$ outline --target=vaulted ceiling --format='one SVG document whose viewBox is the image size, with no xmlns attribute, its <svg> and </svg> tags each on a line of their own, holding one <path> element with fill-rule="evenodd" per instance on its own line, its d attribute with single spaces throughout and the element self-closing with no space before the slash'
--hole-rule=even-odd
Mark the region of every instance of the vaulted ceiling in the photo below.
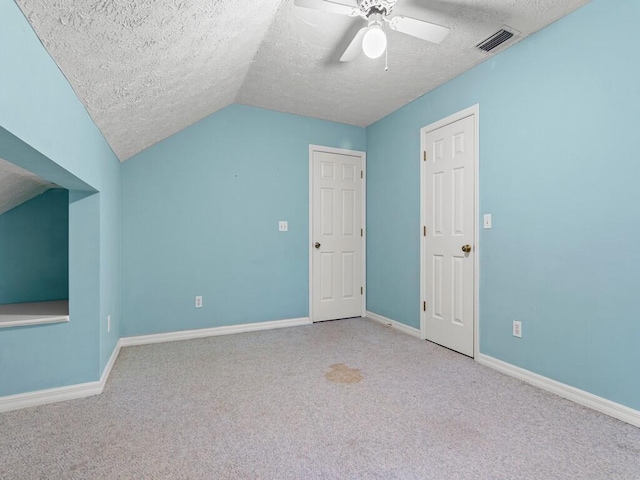
<svg viewBox="0 0 640 480">
<path fill-rule="evenodd" d="M 357 30 L 363 26 L 363 20 L 293 6 L 293 0 L 37 0 L 16 0 L 41 40 L 70 83 L 121 161 L 234 102 L 361 126 L 367 126 L 489 57 L 474 46 L 506 25 L 520 32 L 520 40 L 585 4 L 587 0 L 398 0 L 393 12 L 450 27 L 451 33 L 439 46 L 389 30 L 388 71 L 384 69 L 384 56 L 374 61 L 362 55 L 348 64 L 338 60 Z M 357 0 L 334 0 L 344 4 L 357 5 Z"/>
</svg>

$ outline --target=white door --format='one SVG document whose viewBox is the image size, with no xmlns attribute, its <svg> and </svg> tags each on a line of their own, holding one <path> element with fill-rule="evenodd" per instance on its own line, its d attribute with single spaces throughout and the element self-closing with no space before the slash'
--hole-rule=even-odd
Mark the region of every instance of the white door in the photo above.
<svg viewBox="0 0 640 480">
<path fill-rule="evenodd" d="M 425 217 L 424 246 L 424 264 L 425 335 L 428 340 L 469 356 L 474 356 L 474 263 L 475 213 L 476 117 L 472 115 L 423 134 L 425 149 L 423 195 Z"/>
<path fill-rule="evenodd" d="M 311 316 L 314 321 L 320 321 L 361 316 L 363 315 L 363 175 L 363 152 L 337 153 L 328 148 L 326 152 L 319 147 L 312 147 L 311 152 L 311 243 Z"/>
</svg>

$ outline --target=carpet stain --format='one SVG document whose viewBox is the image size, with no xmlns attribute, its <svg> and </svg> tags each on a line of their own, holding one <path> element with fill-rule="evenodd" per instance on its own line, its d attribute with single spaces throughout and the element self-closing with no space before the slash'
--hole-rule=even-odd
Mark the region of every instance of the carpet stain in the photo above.
<svg viewBox="0 0 640 480">
<path fill-rule="evenodd" d="M 361 382 L 363 378 L 362 374 L 360 373 L 360 369 L 350 368 L 346 365 L 342 363 L 330 365 L 331 370 L 325 374 L 326 379 L 334 383 L 352 384 Z"/>
<path fill-rule="evenodd" d="M 616 443 L 616 446 L 620 449 L 625 451 L 629 451 L 636 455 L 640 454 L 640 448 L 637 448 L 631 445 L 630 445 L 623 443 Z"/>
<path fill-rule="evenodd" d="M 82 468 L 85 468 L 86 464 L 86 462 L 82 462 L 82 463 L 72 465 L 70 468 L 71 471 L 76 471 Z"/>
<path fill-rule="evenodd" d="M 452 417 L 448 417 L 427 423 L 429 424 L 424 426 L 433 430 L 445 445 L 447 445 L 451 448 L 476 448 L 479 446 L 484 446 L 487 442 L 485 437 L 479 429 L 465 421 Z"/>
</svg>

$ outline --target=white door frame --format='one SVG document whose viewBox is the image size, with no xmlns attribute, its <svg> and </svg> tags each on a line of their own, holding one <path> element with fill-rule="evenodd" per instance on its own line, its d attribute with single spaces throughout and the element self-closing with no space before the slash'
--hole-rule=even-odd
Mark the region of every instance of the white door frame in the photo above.
<svg viewBox="0 0 640 480">
<path fill-rule="evenodd" d="M 366 315 L 366 241 L 367 234 L 366 221 L 366 152 L 309 144 L 309 239 L 308 243 L 309 253 L 309 320 L 314 323 L 313 296 L 314 289 L 313 278 L 313 256 L 314 252 L 313 225 L 313 155 L 315 151 L 354 156 L 359 156 L 362 160 L 362 226 L 363 230 L 362 243 L 362 282 L 363 288 L 361 310 L 362 318 Z"/>
<path fill-rule="evenodd" d="M 479 159 L 480 155 L 479 144 L 479 103 L 472 106 L 422 128 L 420 132 L 421 137 L 420 144 L 420 189 L 420 218 L 421 222 L 420 229 L 421 242 L 420 265 L 420 338 L 426 340 L 427 336 L 426 327 L 426 313 L 423 308 L 424 296 L 427 284 L 425 263 L 426 257 L 426 238 L 423 233 L 423 229 L 426 225 L 426 210 L 425 206 L 426 198 L 426 163 L 423 156 L 426 149 L 426 134 L 467 117 L 474 116 L 475 120 L 475 173 L 474 184 L 475 188 L 474 209 L 474 287 L 473 291 L 474 315 L 474 358 L 479 354 L 479 280 L 480 276 L 479 263 L 480 255 L 479 232 Z"/>
</svg>

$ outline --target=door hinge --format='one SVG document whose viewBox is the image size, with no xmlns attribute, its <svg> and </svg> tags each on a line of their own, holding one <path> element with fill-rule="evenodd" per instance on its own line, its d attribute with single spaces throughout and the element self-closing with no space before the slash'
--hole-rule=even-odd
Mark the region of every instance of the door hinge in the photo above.
<svg viewBox="0 0 640 480">
<path fill-rule="evenodd" d="M 427 237 L 425 236 L 427 236 L 427 231 L 426 226 L 423 226 L 423 236 Z"/>
<path fill-rule="evenodd" d="M 423 160 L 426 161 L 427 159 L 427 152 L 425 151 L 423 151 Z"/>
<path fill-rule="evenodd" d="M 361 170 L 361 180 L 363 177 L 363 170 Z"/>
<path fill-rule="evenodd" d="M 361 237 L 363 237 L 363 230 L 361 227 Z"/>
<path fill-rule="evenodd" d="M 361 286 L 361 295 L 363 295 L 363 286 Z"/>
<path fill-rule="evenodd" d="M 424 301 L 423 304 L 423 311 L 427 312 L 426 311 L 426 301 Z"/>
</svg>

